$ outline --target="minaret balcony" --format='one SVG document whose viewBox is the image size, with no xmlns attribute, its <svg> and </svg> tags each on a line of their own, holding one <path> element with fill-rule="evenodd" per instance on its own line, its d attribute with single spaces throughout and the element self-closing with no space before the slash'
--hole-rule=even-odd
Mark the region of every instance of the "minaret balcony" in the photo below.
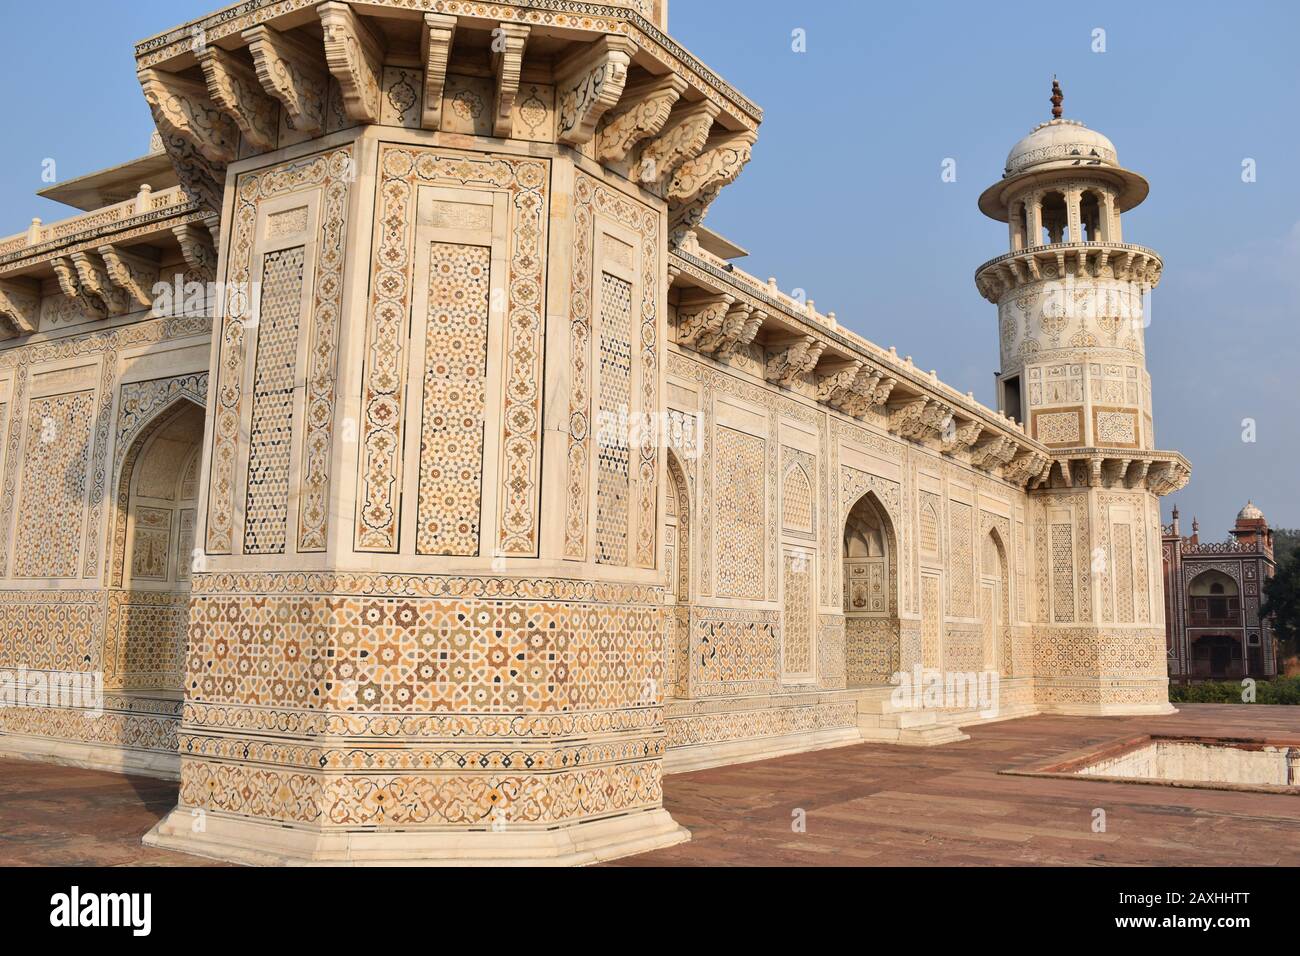
<svg viewBox="0 0 1300 956">
<path fill-rule="evenodd" d="M 1069 275 L 1080 277 L 1113 279 L 1138 283 L 1146 290 L 1158 285 L 1164 262 L 1154 250 L 1134 244 L 1098 241 L 1082 241 L 1045 244 L 1008 252 L 983 264 L 976 270 L 975 280 L 980 293 L 990 302 L 996 304 L 1007 292 L 1038 281 L 1056 279 Z"/>
<path fill-rule="evenodd" d="M 1191 476 L 1191 464 L 1178 452 L 1159 450 L 1088 447 L 1071 449 L 1052 449 L 1050 464 L 1041 471 L 1030 486 L 1031 490 L 1061 490 L 1089 488 L 1144 490 L 1159 496 L 1171 494 L 1185 487 Z"/>
</svg>

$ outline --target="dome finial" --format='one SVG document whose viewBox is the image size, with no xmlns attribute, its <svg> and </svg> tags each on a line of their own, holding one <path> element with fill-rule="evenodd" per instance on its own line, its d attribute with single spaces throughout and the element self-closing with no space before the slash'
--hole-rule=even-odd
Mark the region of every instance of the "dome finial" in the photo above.
<svg viewBox="0 0 1300 956">
<path fill-rule="evenodd" d="M 1060 119 L 1063 114 L 1063 94 L 1060 86 L 1054 73 L 1052 84 L 1052 94 L 1051 98 L 1052 108 L 1052 115 L 1054 119 Z"/>
</svg>

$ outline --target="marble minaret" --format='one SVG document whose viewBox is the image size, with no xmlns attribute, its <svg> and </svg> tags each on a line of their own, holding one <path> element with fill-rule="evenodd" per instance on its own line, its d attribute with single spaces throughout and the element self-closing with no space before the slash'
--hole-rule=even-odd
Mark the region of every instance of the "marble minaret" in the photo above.
<svg viewBox="0 0 1300 956">
<path fill-rule="evenodd" d="M 1009 227 L 1009 251 L 979 267 L 975 278 L 981 293 L 998 307 L 1001 361 L 997 382 L 999 407 L 1053 453 L 1053 460 L 1033 486 L 1038 567 L 1035 673 L 1043 706 L 1071 712 L 1125 713 L 1168 710 L 1161 593 L 1159 496 L 1187 481 L 1188 463 L 1177 453 L 1155 450 L 1150 378 L 1145 365 L 1146 298 L 1161 276 L 1162 260 L 1153 250 L 1123 241 L 1122 216 L 1148 196 L 1147 180 L 1120 164 L 1112 141 L 1077 120 L 1063 118 L 1061 87 L 1053 80 L 1052 119 L 1037 126 L 1011 149 L 1002 179 L 981 194 L 980 210 Z"/>
</svg>

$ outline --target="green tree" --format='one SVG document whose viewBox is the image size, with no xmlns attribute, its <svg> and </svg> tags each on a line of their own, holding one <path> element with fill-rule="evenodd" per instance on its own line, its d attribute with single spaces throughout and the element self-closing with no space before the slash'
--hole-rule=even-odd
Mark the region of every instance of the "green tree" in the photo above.
<svg viewBox="0 0 1300 956">
<path fill-rule="evenodd" d="M 1297 640 L 1300 636 L 1300 553 L 1292 551 L 1279 565 L 1275 575 L 1264 583 L 1264 603 L 1260 610 L 1261 617 L 1270 617 L 1276 636 L 1294 650 L 1297 646 Z"/>
<path fill-rule="evenodd" d="M 1300 529 L 1277 528 L 1273 530 L 1274 553 L 1276 559 L 1279 564 L 1286 561 L 1300 546 Z"/>
</svg>

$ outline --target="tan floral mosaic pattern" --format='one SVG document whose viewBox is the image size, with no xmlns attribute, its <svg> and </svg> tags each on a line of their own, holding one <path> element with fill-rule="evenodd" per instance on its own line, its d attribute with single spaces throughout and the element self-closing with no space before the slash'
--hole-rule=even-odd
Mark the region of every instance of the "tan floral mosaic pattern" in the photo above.
<svg viewBox="0 0 1300 956">
<path fill-rule="evenodd" d="M 351 178 L 348 174 L 353 161 L 349 151 L 341 150 L 328 157 L 326 178 L 323 183 L 323 211 L 319 237 L 316 247 L 316 276 L 306 368 L 306 386 L 299 510 L 298 552 L 324 551 L 328 529 L 331 454 L 335 414 L 338 342 L 340 328 L 344 256 Z"/>
<path fill-rule="evenodd" d="M 0 591 L 0 666 L 47 670 L 80 671 L 96 669 L 104 627 L 103 594 L 96 590 L 26 590 L 22 591 Z M 32 641 L 32 635 L 41 635 L 43 639 Z"/>
<path fill-rule="evenodd" d="M 785 550 L 783 557 L 783 606 L 782 639 L 784 672 L 789 675 L 811 676 L 813 672 L 814 651 L 813 564 L 807 552 L 800 549 Z"/>
<path fill-rule="evenodd" d="M 82 536 L 94 401 L 94 392 L 86 391 L 33 400 L 29 406 L 22 489 L 15 542 L 14 576 L 19 577 L 77 577 Z"/>
<path fill-rule="evenodd" d="M 692 661 L 691 696 L 712 697 L 734 694 L 771 692 L 779 687 L 780 613 L 716 608 L 695 608 L 692 615 Z"/>
<path fill-rule="evenodd" d="M 950 615 L 960 617 L 970 617 L 975 615 L 974 598 L 974 560 L 972 536 L 973 508 L 963 502 L 951 501 L 949 514 L 950 522 Z"/>
<path fill-rule="evenodd" d="M 484 442 L 491 251 L 488 247 L 437 242 L 431 243 L 423 389 L 417 537 L 417 553 L 428 555 L 477 555 L 480 550 L 481 495 Z"/>
<path fill-rule="evenodd" d="M 845 622 L 845 642 L 846 676 L 849 687 L 886 683 L 900 670 L 900 649 L 898 620 L 882 618 L 846 617 Z"/>
<path fill-rule="evenodd" d="M 670 714 L 666 721 L 669 748 L 687 747 L 693 745 L 818 731 L 857 726 L 857 707 L 854 701 L 805 702 L 797 699 L 788 704 L 757 711 L 750 709 L 738 713 L 718 712 Z"/>
<path fill-rule="evenodd" d="M 716 526 L 718 539 L 716 550 L 716 592 L 719 596 L 761 600 L 764 596 L 765 562 L 765 544 L 764 477 L 766 472 L 765 440 L 724 426 L 716 428 Z"/>
<path fill-rule="evenodd" d="M 543 287 L 548 165 L 546 161 L 384 145 L 379 158 L 381 180 L 376 212 L 369 329 L 363 378 L 361 448 L 357 512 L 356 549 L 364 551 L 397 551 L 400 520 L 401 452 L 404 417 L 405 330 L 409 320 L 414 266 L 416 191 L 421 184 L 507 192 L 510 206 L 509 275 L 503 282 L 507 291 L 501 453 L 498 549 L 507 556 L 537 554 L 538 477 L 541 431 L 541 352 L 544 302 Z"/>
<path fill-rule="evenodd" d="M 187 719 L 183 745 L 182 804 L 291 821 L 350 824 L 481 823 L 499 809 L 510 822 L 545 822 L 658 805 L 664 619 L 656 589 L 560 580 L 280 574 L 196 574 L 187 666 Z M 318 734 L 345 734 L 359 740 L 345 749 L 322 748 L 311 740 Z M 367 747 L 363 740 L 398 737 L 405 743 L 398 751 Z M 596 734 L 599 741 L 563 746 L 557 738 Z M 272 734 L 275 740 L 242 737 L 245 733 Z"/>
<path fill-rule="evenodd" d="M 939 668 L 943 665 L 942 654 L 942 635 L 940 578 L 936 575 L 921 575 L 921 640 L 922 666 L 926 668 Z"/>
<path fill-rule="evenodd" d="M 107 451 L 112 419 L 111 410 L 117 373 L 118 355 L 111 349 L 106 352 L 101 361 L 96 411 L 93 426 L 94 452 L 91 460 L 92 464 L 85 536 L 86 541 L 83 574 L 87 578 L 95 578 L 99 572 L 101 538 L 100 529 L 101 516 L 107 490 Z"/>
<path fill-rule="evenodd" d="M 448 824 L 539 824 L 565 822 L 656 806 L 663 800 L 658 761 L 568 769 L 546 774 L 502 769 L 489 773 L 326 775 L 229 764 L 218 764 L 183 759 L 179 805 L 293 822 L 341 826 L 408 826 Z M 525 752 L 484 757 L 492 764 L 527 766 L 530 755 Z"/>
<path fill-rule="evenodd" d="M 1116 617 L 1120 623 L 1134 623 L 1134 571 L 1132 537 L 1130 525 L 1126 523 L 1115 523 L 1112 528 L 1114 537 Z"/>
<path fill-rule="evenodd" d="M 114 653 L 115 660 L 105 662 L 105 686 L 124 689 L 155 689 L 178 690 L 183 684 L 185 652 L 185 634 L 189 599 L 186 593 L 135 590 L 110 592 L 107 629 L 115 638 L 105 649 Z"/>
<path fill-rule="evenodd" d="M 160 704 L 167 709 L 167 713 L 132 712 L 139 703 L 107 696 L 104 713 L 96 716 L 80 710 L 29 707 L 13 708 L 0 708 L 0 731 L 11 733 L 97 744 L 118 748 L 143 750 L 173 754 L 177 753 L 180 702 L 176 701 L 150 702 Z"/>
<path fill-rule="evenodd" d="M 253 704 L 293 702 L 298 706 L 388 712 L 475 711 L 542 712 L 600 707 L 639 700 L 649 681 L 659 679 L 659 640 L 659 609 L 622 609 L 576 604 L 529 604 L 513 601 L 419 599 L 301 594 L 249 603 L 245 595 L 196 597 L 190 624 L 190 697 L 196 701 Z"/>
<path fill-rule="evenodd" d="M 1082 441 L 1083 437 L 1080 433 L 1080 414 L 1074 410 L 1063 412 L 1037 413 L 1034 418 L 1039 440 L 1048 445 L 1063 445 L 1076 444 Z"/>
<path fill-rule="evenodd" d="M 172 510 L 142 507 L 136 510 L 132 550 L 131 575 L 133 579 L 143 579 L 163 581 L 167 580 L 170 552 Z"/>
<path fill-rule="evenodd" d="M 298 334 L 298 322 L 304 277 L 305 247 L 299 246 L 268 253 L 264 258 L 260 320 L 257 328 L 255 369 L 252 381 L 252 422 L 250 432 L 244 547 L 245 554 L 283 554 L 287 538 L 290 456 Z"/>
<path fill-rule="evenodd" d="M 1044 629 L 1035 634 L 1033 668 L 1038 681 L 1035 698 L 1041 703 L 1082 704 L 1101 702 L 1124 704 L 1162 704 L 1168 701 L 1167 683 L 1163 633 L 1159 630 L 1143 629 L 1106 630 L 1084 627 Z"/>
</svg>

